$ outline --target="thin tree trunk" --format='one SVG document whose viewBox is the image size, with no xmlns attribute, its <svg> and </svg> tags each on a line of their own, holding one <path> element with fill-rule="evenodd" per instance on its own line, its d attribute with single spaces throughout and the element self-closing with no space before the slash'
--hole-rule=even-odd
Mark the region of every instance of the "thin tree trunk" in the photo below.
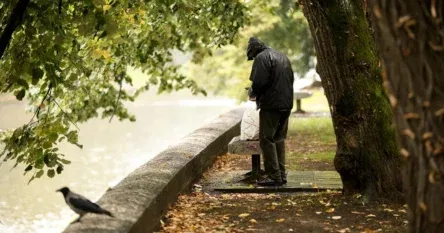
<svg viewBox="0 0 444 233">
<path fill-rule="evenodd" d="M 337 149 L 334 164 L 342 179 L 345 194 L 360 193 L 371 199 L 381 197 L 400 200 L 402 195 L 402 189 L 400 169 L 400 162 L 395 137 L 395 133 L 392 123 L 392 115 L 388 100 L 382 86 L 382 81 L 373 39 L 362 4 L 362 0 L 337 0 L 333 1 L 317 0 L 301 0 L 303 11 L 308 20 L 313 37 L 318 61 L 317 71 L 320 75 L 325 93 L 329 103 L 337 142 Z"/>
<path fill-rule="evenodd" d="M 443 17 L 444 13 L 444 2 L 433 0 L 423 0 L 409 1 L 399 0 L 387 1 L 377 0 L 372 2 L 373 19 L 378 45 L 383 63 L 383 74 L 396 121 L 399 141 L 401 146 L 400 153 L 405 159 L 405 165 L 403 170 L 404 182 L 407 192 L 407 203 L 409 207 L 409 226 L 410 232 L 444 232 L 444 182 L 442 178 L 444 170 L 444 45 Z"/>
<path fill-rule="evenodd" d="M 20 24 L 24 14 L 27 6 L 30 1 L 31 0 L 19 0 L 14 8 L 12 13 L 0 37 L 0 59 L 2 58 L 5 51 L 12 37 L 12 35 L 15 30 Z"/>
</svg>

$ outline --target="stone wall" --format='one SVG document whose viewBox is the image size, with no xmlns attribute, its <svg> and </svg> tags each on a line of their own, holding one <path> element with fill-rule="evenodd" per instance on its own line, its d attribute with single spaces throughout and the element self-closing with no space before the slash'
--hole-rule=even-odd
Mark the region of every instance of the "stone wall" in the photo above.
<svg viewBox="0 0 444 233">
<path fill-rule="evenodd" d="M 240 122 L 245 109 L 239 108 L 222 115 L 209 124 L 202 127 L 193 132 L 174 145 L 159 154 L 154 158 L 131 173 L 113 188 L 106 192 L 97 203 L 114 214 L 115 218 L 111 218 L 107 216 L 89 214 L 82 218 L 82 222 L 70 225 L 64 232 L 69 233 L 83 233 L 152 232 L 159 228 L 161 218 L 165 213 L 169 205 L 175 201 L 180 193 L 190 190 L 191 186 L 214 161 L 217 156 L 227 152 L 227 145 L 233 137 L 240 134 Z"/>
</svg>

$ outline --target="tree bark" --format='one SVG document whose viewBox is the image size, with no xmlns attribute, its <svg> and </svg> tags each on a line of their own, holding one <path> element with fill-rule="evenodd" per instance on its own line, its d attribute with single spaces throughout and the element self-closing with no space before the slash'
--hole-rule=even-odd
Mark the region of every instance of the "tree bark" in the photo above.
<svg viewBox="0 0 444 233">
<path fill-rule="evenodd" d="M 383 66 L 383 75 L 385 79 L 385 86 L 388 92 L 398 131 L 398 140 L 401 146 L 400 153 L 404 159 L 403 174 L 406 191 L 407 203 L 409 207 L 409 226 L 410 232 L 443 232 L 444 226 L 444 181 L 441 177 L 444 173 L 444 100 L 444 34 L 443 28 L 444 2 L 435 0 L 407 1 L 399 0 L 387 1 L 377 0 L 372 2 L 373 21 Z"/>
<path fill-rule="evenodd" d="M 402 200 L 402 187 L 400 165 L 394 127 L 392 125 L 392 114 L 388 99 L 382 87 L 382 80 L 374 42 L 362 4 L 362 0 L 338 0 L 334 1 L 318 0 L 301 0 L 303 11 L 308 21 L 313 36 L 318 63 L 317 68 L 329 104 L 337 142 L 337 150 L 334 161 L 334 165 L 341 177 L 346 195 L 360 193 L 371 200 L 382 197 L 397 200 Z"/>
<path fill-rule="evenodd" d="M 24 14 L 27 6 L 30 1 L 31 0 L 19 0 L 14 8 L 12 13 L 0 37 L 0 59 L 2 58 L 5 51 L 12 37 L 12 35 L 15 30 L 20 24 Z"/>
</svg>

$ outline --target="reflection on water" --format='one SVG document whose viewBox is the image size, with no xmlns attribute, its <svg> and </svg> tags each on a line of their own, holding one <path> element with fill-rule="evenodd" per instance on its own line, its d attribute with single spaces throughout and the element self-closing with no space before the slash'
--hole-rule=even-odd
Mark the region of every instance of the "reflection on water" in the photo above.
<svg viewBox="0 0 444 233">
<path fill-rule="evenodd" d="M 161 96 L 154 96 L 148 93 L 142 96 L 134 103 L 128 103 L 129 110 L 136 115 L 137 121 L 133 123 L 114 120 L 110 125 L 107 120 L 94 119 L 80 126 L 81 131 L 79 137 L 80 142 L 84 146 L 83 150 L 68 144 L 62 145 L 61 149 L 73 163 L 65 167 L 63 174 L 51 179 L 49 178 L 38 179 L 27 185 L 30 176 L 23 176 L 23 166 L 12 170 L 13 163 L 5 163 L 0 166 L 0 222 L 0 232 L 14 233 L 29 232 L 40 232 L 44 233 L 59 232 L 77 216 L 66 206 L 60 193 L 54 191 L 62 186 L 67 186 L 95 201 L 105 192 L 107 188 L 113 186 L 134 169 L 151 159 L 156 154 L 197 128 L 217 117 L 235 106 L 235 102 L 228 99 L 223 99 L 196 97 L 181 94 L 179 101 L 177 95 Z M 31 116 L 23 111 L 26 106 L 22 102 L 9 101 L 0 103 L 0 129 L 16 127 L 28 122 Z"/>
</svg>

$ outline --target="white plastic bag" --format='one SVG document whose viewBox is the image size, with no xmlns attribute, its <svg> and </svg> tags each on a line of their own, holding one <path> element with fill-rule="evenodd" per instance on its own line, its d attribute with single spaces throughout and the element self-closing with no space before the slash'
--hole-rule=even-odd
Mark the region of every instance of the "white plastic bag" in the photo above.
<svg viewBox="0 0 444 233">
<path fill-rule="evenodd" d="M 258 140 L 259 138 L 259 111 L 261 110 L 252 109 L 248 109 L 244 112 L 243 117 L 241 123 L 241 131 L 240 140 Z"/>
</svg>

